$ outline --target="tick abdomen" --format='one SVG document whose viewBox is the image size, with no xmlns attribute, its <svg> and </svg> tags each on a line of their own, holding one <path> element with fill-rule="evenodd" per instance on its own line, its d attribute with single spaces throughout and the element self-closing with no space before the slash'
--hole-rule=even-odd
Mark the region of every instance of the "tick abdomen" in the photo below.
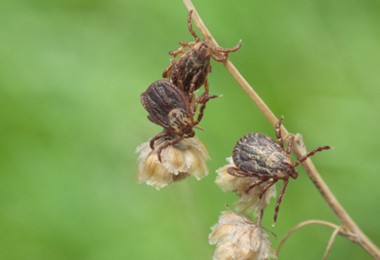
<svg viewBox="0 0 380 260">
<path fill-rule="evenodd" d="M 270 138 L 265 135 L 258 133 L 250 133 L 240 139 L 235 146 L 233 153 L 233 160 L 236 166 L 242 170 L 253 175 L 273 175 L 277 173 L 285 170 L 284 163 L 288 161 L 286 154 L 282 148 L 277 142 Z"/>
</svg>

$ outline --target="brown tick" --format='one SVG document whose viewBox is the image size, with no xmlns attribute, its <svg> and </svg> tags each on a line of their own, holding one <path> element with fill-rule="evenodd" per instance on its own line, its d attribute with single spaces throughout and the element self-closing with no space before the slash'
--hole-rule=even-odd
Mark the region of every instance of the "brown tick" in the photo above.
<svg viewBox="0 0 380 260">
<path fill-rule="evenodd" d="M 249 185 L 246 189 L 247 193 L 255 187 L 263 183 L 267 182 L 260 196 L 261 198 L 267 190 L 279 180 L 283 180 L 284 184 L 279 195 L 275 209 L 274 222 L 276 222 L 281 202 L 287 187 L 289 178 L 297 179 L 298 173 L 295 169 L 298 165 L 314 154 L 321 151 L 331 149 L 331 146 L 324 146 L 316 148 L 294 162 L 291 159 L 291 151 L 294 139 L 294 135 L 289 137 L 286 149 L 284 146 L 284 141 L 280 130 L 283 118 L 283 116 L 276 125 L 275 131 L 277 139 L 277 141 L 263 134 L 257 133 L 250 133 L 242 137 L 236 144 L 233 151 L 233 161 L 236 167 L 231 167 L 227 169 L 228 173 L 234 176 L 241 177 L 257 177 L 258 180 Z"/>
<path fill-rule="evenodd" d="M 178 143 L 183 139 L 189 137 L 193 137 L 195 134 L 193 128 L 195 126 L 201 121 L 207 102 L 214 97 L 209 97 L 203 100 L 200 107 L 197 120 L 194 120 L 194 111 L 190 108 L 190 104 L 183 93 L 172 83 L 167 80 L 158 80 L 150 85 L 150 87 L 143 93 L 141 95 L 140 99 L 142 104 L 149 114 L 148 119 L 154 123 L 163 127 L 164 128 L 163 132 L 158 134 L 150 140 L 150 146 L 153 151 L 155 142 L 160 139 L 166 139 L 170 140 L 159 147 L 157 151 L 159 161 L 161 162 L 161 152 L 166 148 L 174 145 Z"/>
<path fill-rule="evenodd" d="M 193 95 L 194 91 L 198 90 L 203 84 L 205 88 L 205 92 L 198 98 L 197 103 L 202 103 L 203 99 L 207 99 L 209 91 L 207 77 L 209 72 L 211 72 L 211 68 L 210 61 L 211 57 L 218 62 L 224 62 L 228 57 L 228 53 L 237 51 L 241 46 L 240 41 L 234 48 L 226 49 L 215 46 L 205 39 L 201 40 L 192 28 L 192 9 L 188 15 L 188 30 L 195 39 L 195 42 L 180 42 L 181 47 L 177 50 L 169 52 L 172 57 L 171 65 L 164 70 L 163 77 L 171 80 L 174 85 L 178 87 L 183 91 L 190 102 L 193 102 L 194 97 Z M 178 54 L 182 54 L 178 60 L 174 60 Z"/>
</svg>

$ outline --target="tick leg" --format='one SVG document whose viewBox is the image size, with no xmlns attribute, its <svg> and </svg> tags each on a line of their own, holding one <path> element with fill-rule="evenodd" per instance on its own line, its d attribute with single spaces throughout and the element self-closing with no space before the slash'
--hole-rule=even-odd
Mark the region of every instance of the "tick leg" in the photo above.
<svg viewBox="0 0 380 260">
<path fill-rule="evenodd" d="M 237 51 L 238 50 L 241 48 L 241 41 L 239 41 L 239 42 L 235 47 L 231 48 L 222 48 L 217 46 L 212 48 L 213 53 L 212 55 L 213 59 L 219 62 L 223 62 L 227 60 L 228 58 L 228 53 Z"/>
<path fill-rule="evenodd" d="M 180 41 L 179 44 L 180 44 L 182 48 L 189 47 L 193 45 L 193 43 L 191 43 Z"/>
<path fill-rule="evenodd" d="M 188 21 L 188 29 L 191 34 L 195 39 L 196 42 L 199 42 L 200 40 L 198 36 L 193 29 L 192 24 L 192 18 L 193 10 L 190 10 L 188 14 L 187 23 Z"/>
<path fill-rule="evenodd" d="M 304 156 L 299 159 L 299 160 L 294 163 L 294 167 L 298 166 L 299 164 L 303 162 L 308 158 L 314 155 L 315 153 L 320 152 L 324 150 L 328 150 L 332 148 L 329 146 L 321 146 L 323 147 L 318 147 L 313 150 L 309 152 Z"/>
<path fill-rule="evenodd" d="M 161 163 L 162 161 L 161 152 L 165 149 L 170 146 L 173 146 L 178 143 L 183 139 L 183 136 L 178 136 L 173 140 L 168 142 L 160 146 L 157 151 L 158 159 Z"/>
<path fill-rule="evenodd" d="M 215 51 L 222 53 L 226 53 L 226 54 L 231 52 L 235 52 L 241 48 L 241 39 L 236 46 L 232 48 L 223 48 L 219 47 L 219 46 L 214 48 Z"/>
<path fill-rule="evenodd" d="M 260 224 L 263 217 L 264 211 L 265 206 L 264 205 L 265 198 L 264 195 L 270 187 L 271 187 L 279 180 L 275 179 L 273 179 L 269 181 L 267 185 L 263 188 L 262 192 L 259 197 L 260 199 L 260 212 L 258 217 L 258 221 Z"/>
<path fill-rule="evenodd" d="M 191 81 L 190 86 L 189 93 L 193 93 L 195 90 L 195 86 L 196 88 L 195 84 L 197 81 L 202 72 L 203 71 L 199 71 L 199 72 L 195 74 Z"/>
<path fill-rule="evenodd" d="M 184 53 L 185 52 L 183 48 L 184 47 L 180 47 L 179 49 L 172 51 L 169 52 L 169 55 L 173 56 L 173 59 L 176 58 L 177 55 L 181 53 Z"/>
<path fill-rule="evenodd" d="M 174 75 L 176 74 L 178 70 L 176 60 L 175 62 L 175 58 L 172 58 L 171 60 L 171 64 L 166 68 L 162 74 L 163 77 L 165 78 L 169 78 L 169 77 L 173 78 L 173 74 Z M 169 74 L 170 72 L 170 76 Z"/>
<path fill-rule="evenodd" d="M 174 84 L 180 89 L 184 92 L 184 88 L 182 79 L 178 76 L 179 74 L 179 70 L 176 62 L 173 58 L 171 61 L 171 73 L 170 78 L 173 84 Z M 163 77 L 165 77 L 165 74 L 164 74 L 163 73 Z M 165 70 L 164 72 L 165 73 Z"/>
<path fill-rule="evenodd" d="M 204 87 L 205 91 L 204 91 L 203 95 L 207 95 L 208 97 L 209 91 L 209 86 L 207 78 L 204 83 Z"/>
<path fill-rule="evenodd" d="M 199 103 L 200 104 L 205 102 L 205 100 L 207 100 L 209 96 L 209 89 L 208 80 L 206 79 L 204 84 L 204 88 L 205 90 L 203 94 L 202 92 L 202 95 L 197 98 L 197 103 Z M 212 95 L 211 97 L 213 97 Z M 218 97 L 217 95 L 216 97 Z"/>
<path fill-rule="evenodd" d="M 172 74 L 172 75 L 176 75 L 177 76 L 172 76 L 172 81 L 173 83 L 173 78 L 177 81 L 176 84 L 177 82 L 177 87 L 179 87 L 184 93 L 185 89 L 184 86 L 183 81 L 179 75 L 180 73 L 176 62 L 174 60 L 172 61 L 173 69 L 174 70 Z"/>
<path fill-rule="evenodd" d="M 218 62 L 223 62 L 227 60 L 228 56 L 227 54 L 223 53 L 213 53 L 212 56 L 213 59 Z"/>
<path fill-rule="evenodd" d="M 217 98 L 219 96 L 214 95 L 212 96 L 202 97 L 201 107 L 200 108 L 197 120 L 194 122 L 194 126 L 198 124 L 200 124 L 198 123 L 202 120 L 204 113 L 204 111 L 206 107 L 206 103 L 211 99 Z"/>
<path fill-rule="evenodd" d="M 176 50 L 169 51 L 169 55 L 173 56 L 173 59 L 175 59 L 178 54 L 182 54 L 186 52 L 185 48 L 188 47 L 189 47 L 193 44 L 191 43 L 189 43 L 180 41 L 179 43 L 181 47 L 180 47 Z"/>
<path fill-rule="evenodd" d="M 185 91 L 183 81 L 182 79 L 177 78 L 177 87 L 179 87 L 183 93 Z"/>
<path fill-rule="evenodd" d="M 228 168 L 227 169 L 227 173 L 233 176 L 238 177 L 252 177 L 252 175 L 241 170 L 235 167 L 230 167 Z"/>
<path fill-rule="evenodd" d="M 284 118 L 284 116 L 281 116 L 281 117 L 278 121 L 275 127 L 275 133 L 278 140 L 278 143 L 283 149 L 284 145 L 283 143 L 284 141 L 282 137 L 281 128 L 282 122 Z"/>
<path fill-rule="evenodd" d="M 250 191 L 251 190 L 261 184 L 267 181 L 268 181 L 268 179 L 272 178 L 270 177 L 259 177 L 261 178 L 257 181 L 249 185 L 245 190 L 246 193 L 248 194 Z M 263 194 L 263 193 L 259 196 L 261 197 Z"/>
<path fill-rule="evenodd" d="M 291 156 L 290 155 L 292 150 L 292 147 L 294 143 L 294 136 L 292 135 L 289 137 L 288 144 L 285 151 L 287 155 Z"/>
<path fill-rule="evenodd" d="M 165 78 L 169 78 L 169 72 L 172 70 L 173 64 L 170 65 L 166 68 L 162 74 L 162 77 Z"/>
<path fill-rule="evenodd" d="M 264 186 L 264 187 L 261 194 L 260 193 L 260 198 L 264 197 L 263 196 L 269 188 L 275 184 L 278 180 L 279 179 L 273 179 L 269 181 L 268 182 L 266 186 Z"/>
<path fill-rule="evenodd" d="M 288 179 L 284 179 L 284 183 L 279 195 L 279 197 L 276 204 L 274 218 L 274 223 L 276 223 L 280 207 L 282 200 L 288 184 Z"/>
<path fill-rule="evenodd" d="M 166 136 L 169 136 L 168 133 L 163 132 L 163 133 L 158 134 L 150 140 L 150 147 L 153 151 L 154 149 L 154 143 L 159 139 Z"/>
</svg>

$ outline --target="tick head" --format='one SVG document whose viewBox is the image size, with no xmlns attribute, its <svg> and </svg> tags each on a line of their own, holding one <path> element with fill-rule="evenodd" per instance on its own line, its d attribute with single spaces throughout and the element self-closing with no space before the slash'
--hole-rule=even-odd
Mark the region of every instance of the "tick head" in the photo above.
<svg viewBox="0 0 380 260">
<path fill-rule="evenodd" d="M 210 58 L 212 54 L 212 50 L 208 43 L 205 41 L 201 41 L 197 43 L 196 43 L 193 48 L 194 52 L 199 59 L 206 60 Z"/>
<path fill-rule="evenodd" d="M 185 137 L 194 137 L 195 135 L 195 133 L 191 126 L 189 126 L 184 130 L 184 134 L 187 136 Z"/>
<path fill-rule="evenodd" d="M 295 169 L 296 168 L 292 165 L 290 165 L 289 168 L 288 173 L 290 176 L 291 177 L 294 179 L 297 179 L 299 174 Z"/>
<path fill-rule="evenodd" d="M 179 108 L 175 108 L 170 111 L 168 115 L 169 124 L 172 132 L 176 134 L 184 134 L 189 135 L 193 131 L 192 128 L 194 124 L 191 117 L 188 114 L 184 109 Z"/>
</svg>

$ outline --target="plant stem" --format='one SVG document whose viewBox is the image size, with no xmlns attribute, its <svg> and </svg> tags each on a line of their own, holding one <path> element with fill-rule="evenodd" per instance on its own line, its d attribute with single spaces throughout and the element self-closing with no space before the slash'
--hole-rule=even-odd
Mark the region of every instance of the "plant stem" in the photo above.
<svg viewBox="0 0 380 260">
<path fill-rule="evenodd" d="M 311 160 L 308 159 L 300 165 L 305 169 L 305 170 L 313 183 L 316 187 L 329 206 L 347 229 L 351 233 L 356 235 L 347 237 L 347 238 L 356 243 L 357 243 L 372 256 L 376 259 L 380 259 L 380 250 L 361 230 L 338 201 L 322 178 Z M 275 126 L 278 121 L 278 119 L 271 110 L 249 84 L 228 58 L 224 63 L 224 65 L 240 86 L 248 95 L 253 101 L 273 126 Z M 216 46 L 219 46 L 201 19 L 191 0 L 183 0 L 183 2 L 188 11 L 193 10 L 193 20 L 202 33 L 205 38 Z M 296 155 L 299 158 L 306 154 L 306 150 L 301 135 L 298 135 L 298 140 L 293 147 L 293 151 Z M 283 125 L 281 129 L 283 135 L 285 136 L 289 133 Z"/>
<path fill-rule="evenodd" d="M 340 227 L 332 223 L 326 221 L 316 220 L 308 220 L 298 224 L 294 227 L 284 236 L 280 242 L 276 252 L 277 257 L 278 256 L 282 248 L 282 247 L 287 240 L 292 234 L 300 229 L 305 226 L 314 224 L 315 225 L 323 225 L 332 228 L 336 230 L 338 229 L 338 231 Z"/>
<path fill-rule="evenodd" d="M 336 237 L 340 231 L 340 227 L 336 228 L 338 229 L 335 229 L 329 240 L 328 244 L 325 251 L 324 255 L 322 259 L 325 260 L 327 260 L 328 255 L 331 249 Z"/>
</svg>

